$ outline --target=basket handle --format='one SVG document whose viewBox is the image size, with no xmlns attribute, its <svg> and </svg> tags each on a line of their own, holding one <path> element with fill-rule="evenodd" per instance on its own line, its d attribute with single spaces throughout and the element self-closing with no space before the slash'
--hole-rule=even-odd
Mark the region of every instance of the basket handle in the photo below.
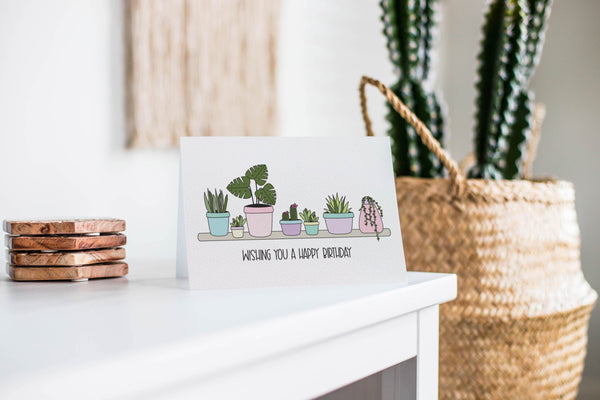
<svg viewBox="0 0 600 400">
<path fill-rule="evenodd" d="M 365 89 L 366 83 L 375 87 L 384 95 L 395 111 L 399 113 L 409 124 L 413 126 L 424 144 L 441 162 L 448 171 L 453 190 L 456 196 L 462 194 L 465 184 L 465 180 L 457 163 L 441 146 L 424 123 L 388 88 L 378 80 L 366 76 L 362 76 L 359 87 L 360 103 L 367 133 L 367 136 L 374 136 L 372 129 L 372 124 L 368 114 Z"/>
</svg>

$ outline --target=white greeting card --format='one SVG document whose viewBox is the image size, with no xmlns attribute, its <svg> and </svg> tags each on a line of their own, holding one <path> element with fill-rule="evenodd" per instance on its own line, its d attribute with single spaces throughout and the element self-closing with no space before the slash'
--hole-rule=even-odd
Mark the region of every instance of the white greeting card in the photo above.
<svg viewBox="0 0 600 400">
<path fill-rule="evenodd" d="M 389 138 L 264 138 L 232 137 L 226 138 L 181 138 L 180 200 L 177 275 L 189 278 L 190 289 L 221 289 L 297 285 L 400 282 L 407 278 L 396 199 Z"/>
</svg>

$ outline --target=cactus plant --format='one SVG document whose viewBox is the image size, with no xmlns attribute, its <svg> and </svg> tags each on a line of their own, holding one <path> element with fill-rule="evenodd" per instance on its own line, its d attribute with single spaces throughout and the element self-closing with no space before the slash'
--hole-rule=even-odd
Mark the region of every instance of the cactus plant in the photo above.
<svg viewBox="0 0 600 400">
<path fill-rule="evenodd" d="M 285 221 L 294 221 L 299 220 L 298 216 L 297 207 L 298 207 L 296 203 L 294 203 L 289 207 L 289 211 L 286 211 L 282 213 L 282 220 Z"/>
<path fill-rule="evenodd" d="M 534 94 L 527 88 L 540 58 L 549 16 L 553 0 L 488 0 L 479 60 L 475 122 L 475 145 L 476 165 L 468 172 L 471 178 L 504 179 L 521 178 L 524 152 L 531 134 Z M 382 0 L 380 4 L 383 11 L 382 19 L 391 61 L 400 80 L 390 88 L 431 131 L 434 137 L 443 145 L 444 133 L 443 109 L 438 98 L 432 90 L 431 73 L 432 45 L 437 18 L 437 0 Z M 413 128 L 390 107 L 387 119 L 392 124 L 388 132 L 391 137 L 396 176 L 441 177 L 445 172 L 436 157 L 425 147 Z"/>
<path fill-rule="evenodd" d="M 531 121 L 533 102 L 533 93 L 528 91 L 529 83 L 540 57 L 552 0 L 491 0 L 483 29 L 484 37 L 479 57 L 480 61 L 476 118 L 475 146 L 477 163 L 469 172 L 469 176 L 475 178 L 510 179 L 519 178 L 524 156 L 523 148 L 526 144 L 532 127 Z"/>
<path fill-rule="evenodd" d="M 434 93 L 429 88 L 431 84 L 430 73 L 432 45 L 438 15 L 437 0 L 381 0 L 380 5 L 383 12 L 382 19 L 391 61 L 399 78 L 396 84 L 391 87 L 394 93 L 428 126 L 437 140 L 443 142 L 443 118 L 442 107 Z M 407 123 L 389 106 L 387 118 L 392 125 L 388 132 L 392 140 L 394 159 L 394 167 L 396 175 L 431 177 L 441 176 L 444 172 L 440 163 L 421 141 L 413 127 Z"/>
</svg>

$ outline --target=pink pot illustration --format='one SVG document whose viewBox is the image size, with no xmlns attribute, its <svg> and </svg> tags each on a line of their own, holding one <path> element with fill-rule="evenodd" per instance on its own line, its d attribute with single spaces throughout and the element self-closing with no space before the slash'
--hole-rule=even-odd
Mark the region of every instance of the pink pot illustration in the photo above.
<svg viewBox="0 0 600 400">
<path fill-rule="evenodd" d="M 272 231 L 272 219 L 274 208 L 271 206 L 263 204 L 254 204 L 243 207 L 246 215 L 248 229 L 248 233 L 252 236 L 257 237 L 267 237 L 271 235 Z"/>
<path fill-rule="evenodd" d="M 370 197 L 366 196 L 362 200 L 362 204 L 360 209 L 359 222 L 359 228 L 362 233 L 375 233 L 380 234 L 383 230 L 382 211 L 377 202 Z M 380 235 L 377 235 L 378 240 Z"/>
</svg>

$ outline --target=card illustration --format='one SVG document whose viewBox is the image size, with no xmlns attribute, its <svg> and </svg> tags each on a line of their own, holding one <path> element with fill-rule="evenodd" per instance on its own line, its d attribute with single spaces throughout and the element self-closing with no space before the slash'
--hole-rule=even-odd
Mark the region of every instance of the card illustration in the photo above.
<svg viewBox="0 0 600 400">
<path fill-rule="evenodd" d="M 370 196 L 363 196 L 359 212 L 358 229 L 353 229 L 354 215 L 349 200 L 337 193 L 328 195 L 325 200 L 323 218 L 325 222 L 326 230 L 319 230 L 319 219 L 315 211 L 305 208 L 299 215 L 297 203 L 291 204 L 287 210 L 282 212 L 279 222 L 282 231 L 273 231 L 273 215 L 278 195 L 273 185 L 267 182 L 269 176 L 267 164 L 258 164 L 249 168 L 244 175 L 233 179 L 227 186 L 229 193 L 241 199 L 251 199 L 252 203 L 243 207 L 244 216 L 239 215 L 229 222 L 230 214 L 227 210 L 228 196 L 222 190 L 211 192 L 209 188 L 204 195 L 204 200 L 209 228 L 209 232 L 199 232 L 198 241 L 213 240 L 218 236 L 224 240 L 267 238 L 280 239 L 287 237 L 315 238 L 320 235 L 329 238 L 333 235 L 354 237 L 375 236 L 378 241 L 384 236 L 391 236 L 391 229 L 385 229 L 383 223 L 383 211 L 379 204 Z M 244 227 L 247 223 L 249 237 L 245 236 Z M 301 233 L 304 224 L 304 234 Z M 231 224 L 231 232 L 228 231 Z"/>
<path fill-rule="evenodd" d="M 386 283 L 407 281 L 389 138 L 348 138 L 341 142 L 336 138 L 243 137 L 217 138 L 181 138 L 181 170 L 177 276 L 189 278 L 189 288 L 205 290 L 300 285 Z"/>
</svg>

